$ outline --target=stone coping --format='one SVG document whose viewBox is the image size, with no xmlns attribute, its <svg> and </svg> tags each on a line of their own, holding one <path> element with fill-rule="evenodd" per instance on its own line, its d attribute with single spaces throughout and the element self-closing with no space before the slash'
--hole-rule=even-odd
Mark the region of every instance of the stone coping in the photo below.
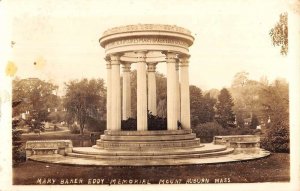
<svg viewBox="0 0 300 191">
<path fill-rule="evenodd" d="M 166 135 L 159 135 L 161 136 L 153 135 L 144 136 L 136 135 L 128 135 L 124 136 L 114 135 L 102 135 L 100 136 L 101 140 L 112 141 L 158 141 L 177 140 L 189 140 L 194 139 L 196 138 L 196 134 L 192 133 L 190 134 L 184 134 Z"/>
<path fill-rule="evenodd" d="M 150 136 L 154 135 L 158 136 L 163 135 L 174 135 L 191 134 L 192 132 L 192 130 L 190 129 L 183 129 L 181 130 L 164 130 L 146 131 L 113 131 L 105 130 L 104 133 L 105 135 L 120 136 Z"/>
<path fill-rule="evenodd" d="M 171 155 L 178 154 L 176 155 L 183 154 L 201 154 L 205 153 L 218 152 L 227 150 L 227 147 L 223 145 L 203 144 L 197 147 L 191 148 L 184 148 L 186 149 L 180 148 L 174 148 L 166 150 L 139 150 L 138 152 L 135 150 L 129 151 L 131 150 L 108 150 L 95 147 L 76 147 L 74 148 L 72 153 L 82 154 L 95 155 L 119 156 L 138 156 L 145 155 L 143 156 L 166 155 Z"/>
<path fill-rule="evenodd" d="M 216 136 L 214 137 L 214 141 L 215 143 L 224 142 L 224 143 L 227 142 L 260 142 L 260 137 L 257 135 L 231 135 L 229 136 Z"/>
<path fill-rule="evenodd" d="M 217 138 L 230 138 L 245 137 L 260 137 L 257 135 L 226 135 L 224 136 L 214 136 Z"/>
<path fill-rule="evenodd" d="M 73 147 L 72 145 L 72 141 L 70 140 L 36 140 L 34 141 L 26 141 L 26 145 L 25 149 L 40 148 L 48 148 L 69 147 Z"/>
</svg>

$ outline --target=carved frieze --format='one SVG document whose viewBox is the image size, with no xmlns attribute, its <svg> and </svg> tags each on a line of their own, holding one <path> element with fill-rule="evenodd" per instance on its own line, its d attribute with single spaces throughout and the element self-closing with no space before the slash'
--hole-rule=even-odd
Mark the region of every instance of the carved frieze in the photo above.
<svg viewBox="0 0 300 191">
<path fill-rule="evenodd" d="M 108 50 L 116 47 L 130 45 L 165 45 L 178 46 L 186 49 L 189 47 L 188 43 L 183 40 L 179 39 L 166 38 L 162 37 L 133 37 L 131 38 L 126 38 L 113 41 L 105 45 L 105 49 Z"/>
</svg>

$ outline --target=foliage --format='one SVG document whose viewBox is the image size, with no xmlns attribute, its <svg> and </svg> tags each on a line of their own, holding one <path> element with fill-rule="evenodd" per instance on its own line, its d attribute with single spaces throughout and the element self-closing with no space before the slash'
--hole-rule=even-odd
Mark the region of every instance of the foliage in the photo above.
<svg viewBox="0 0 300 191">
<path fill-rule="evenodd" d="M 86 126 L 87 121 L 88 117 L 96 117 L 103 116 L 106 111 L 106 90 L 104 86 L 104 82 L 103 79 L 92 79 L 90 80 L 84 79 L 80 81 L 75 80 L 70 82 L 66 84 L 66 93 L 64 101 L 64 105 L 67 110 L 69 116 L 78 121 L 80 126 L 80 133 L 83 134 L 83 131 Z"/>
<path fill-rule="evenodd" d="M 36 120 L 42 121 L 46 120 L 48 108 L 57 107 L 59 101 L 59 97 L 55 95 L 55 91 L 57 90 L 58 86 L 53 85 L 52 83 L 43 81 L 37 78 L 29 78 L 25 79 L 17 79 L 13 80 L 13 100 L 19 100 L 22 102 L 18 106 L 14 108 L 13 113 L 14 116 L 18 115 L 27 111 L 32 111 L 37 112 L 36 116 Z"/>
<path fill-rule="evenodd" d="M 59 111 L 55 112 L 50 112 L 48 116 L 47 117 L 47 121 L 54 123 L 58 123 L 66 120 L 66 112 L 64 111 Z"/>
<path fill-rule="evenodd" d="M 157 115 L 163 118 L 166 118 L 167 116 L 167 79 L 164 75 L 157 72 L 156 73 L 156 79 L 157 97 Z"/>
<path fill-rule="evenodd" d="M 137 120 L 134 118 L 129 118 L 126 120 L 122 120 L 121 123 L 121 130 L 124 131 L 136 131 L 137 129 Z"/>
<path fill-rule="evenodd" d="M 282 124 L 281 126 L 278 124 L 271 123 L 270 126 L 272 127 L 268 129 L 268 130 L 265 137 L 262 140 L 261 144 L 262 148 L 263 148 L 272 152 L 289 152 L 290 148 L 289 144 L 290 140 L 289 139 L 289 126 L 286 124 Z"/>
<path fill-rule="evenodd" d="M 265 138 L 262 143 L 263 147 L 270 151 L 277 152 L 289 152 L 289 97 L 288 84 L 283 80 L 276 79 L 274 83 L 268 86 L 261 90 L 260 100 L 263 106 L 264 117 L 270 119 L 269 123 L 266 122 L 267 126 L 266 125 L 267 129 L 266 133 Z"/>
<path fill-rule="evenodd" d="M 38 133 L 44 130 L 44 127 L 42 122 L 47 120 L 48 112 L 48 108 L 57 107 L 59 101 L 59 97 L 54 94 L 58 87 L 51 83 L 43 81 L 37 78 L 18 79 L 13 80 L 13 100 L 21 102 L 13 109 L 13 116 L 16 116 L 29 110 L 29 116 L 27 116 L 26 122 L 30 127 L 29 131 L 32 131 Z"/>
<path fill-rule="evenodd" d="M 70 133 L 73 134 L 79 134 L 80 133 L 80 129 L 78 125 L 74 124 L 70 126 Z"/>
<path fill-rule="evenodd" d="M 152 115 L 152 113 L 150 112 L 148 112 L 148 130 L 167 130 L 167 118 L 165 118 L 157 116 Z"/>
<path fill-rule="evenodd" d="M 256 129 L 259 124 L 259 121 L 256 115 L 254 114 L 253 113 L 251 120 L 250 128 L 255 129 Z"/>
<path fill-rule="evenodd" d="M 234 102 L 233 110 L 236 115 L 236 120 L 238 128 L 239 127 L 244 127 L 244 119 L 249 118 L 254 115 L 259 116 L 261 115 L 261 109 L 262 107 L 259 101 L 259 93 L 262 87 L 263 87 L 263 83 L 252 80 L 251 81 L 248 77 L 249 73 L 243 71 L 237 73 L 234 78 L 230 89 L 229 90 L 232 95 Z"/>
<path fill-rule="evenodd" d="M 203 96 L 202 91 L 201 89 L 195 86 L 191 85 L 190 88 L 190 98 L 191 118 L 191 122 L 192 126 L 196 126 L 197 124 L 202 123 L 210 122 L 214 120 L 215 112 L 214 108 L 216 101 L 215 99 L 210 96 L 210 93 L 205 94 L 205 96 Z"/>
<path fill-rule="evenodd" d="M 12 122 L 12 161 L 14 166 L 20 162 L 26 161 L 25 160 L 26 158 L 24 148 L 23 150 L 23 145 L 21 141 L 22 130 L 17 129 L 18 126 L 20 121 L 15 119 L 13 119 Z"/>
<path fill-rule="evenodd" d="M 148 130 L 167 130 L 167 119 L 159 116 L 152 115 L 152 113 L 150 112 L 148 112 L 148 120 L 147 118 L 148 126 Z M 136 131 L 137 129 L 137 120 L 133 118 L 129 118 L 126 120 L 122 120 L 121 123 L 121 130 L 128 131 Z"/>
<path fill-rule="evenodd" d="M 280 53 L 283 55 L 287 55 L 288 51 L 288 14 L 286 13 L 282 13 L 281 15 L 280 13 L 280 18 L 279 22 L 277 22 L 275 26 L 271 29 L 269 34 L 272 40 L 273 46 L 280 46 L 281 48 Z"/>
<path fill-rule="evenodd" d="M 166 117 L 167 115 L 167 81 L 166 77 L 162 74 L 158 72 L 156 72 L 156 87 L 157 93 L 156 91 L 157 99 L 157 115 L 161 117 Z M 136 104 L 137 100 L 137 74 L 136 70 L 132 70 L 131 73 L 131 105 L 132 117 L 135 118 L 136 118 L 137 114 L 137 108 Z"/>
<path fill-rule="evenodd" d="M 201 140 L 203 139 L 210 140 L 204 142 L 210 142 L 212 141 L 214 136 L 219 135 L 225 134 L 225 129 L 219 124 L 215 122 L 208 122 L 206 123 L 200 124 L 196 126 L 192 126 L 193 132 L 197 134 L 196 135 L 198 138 L 199 136 Z"/>
<path fill-rule="evenodd" d="M 193 131 L 194 132 L 195 132 L 197 137 L 200 137 L 202 143 L 203 142 L 210 142 L 212 141 L 214 136 L 223 135 L 252 135 L 260 133 L 260 130 L 256 130 L 248 128 L 231 128 L 233 127 L 223 128 L 219 123 L 215 122 L 208 122 L 206 123 L 200 124 L 194 127 L 192 127 Z"/>
<path fill-rule="evenodd" d="M 91 132 L 99 132 L 103 133 L 106 128 L 106 120 L 100 120 L 95 118 L 89 117 L 88 118 L 87 123 L 86 128 L 87 126 L 87 130 L 89 130 Z"/>
<path fill-rule="evenodd" d="M 220 95 L 218 97 L 218 101 L 216 105 L 217 111 L 216 110 L 217 117 L 216 119 L 219 124 L 224 128 L 233 127 L 234 125 L 235 118 L 232 108 L 234 105 L 232 98 L 229 92 L 226 88 L 224 88 L 220 91 Z"/>
</svg>

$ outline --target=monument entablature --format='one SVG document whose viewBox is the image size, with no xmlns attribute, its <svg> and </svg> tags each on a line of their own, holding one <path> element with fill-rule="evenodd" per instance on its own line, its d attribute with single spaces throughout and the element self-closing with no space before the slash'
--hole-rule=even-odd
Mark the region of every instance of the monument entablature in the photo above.
<svg viewBox="0 0 300 191">
<path fill-rule="evenodd" d="M 104 32 L 103 36 L 99 40 L 100 44 L 105 50 L 106 54 L 124 53 L 129 52 L 133 52 L 137 50 L 158 51 L 171 51 L 175 52 L 179 54 L 188 55 L 188 48 L 193 44 L 194 38 L 188 30 L 183 28 L 171 25 L 138 24 L 140 25 L 131 25 L 120 27 L 113 28 L 108 30 Z"/>
</svg>

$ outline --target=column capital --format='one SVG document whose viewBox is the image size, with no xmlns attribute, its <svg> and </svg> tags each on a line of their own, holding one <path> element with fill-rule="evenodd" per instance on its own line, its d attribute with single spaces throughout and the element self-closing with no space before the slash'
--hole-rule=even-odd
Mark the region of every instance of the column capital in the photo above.
<svg viewBox="0 0 300 191">
<path fill-rule="evenodd" d="M 123 72 L 130 72 L 131 67 L 131 63 L 127 62 L 125 62 L 124 64 L 123 62 L 123 66 L 122 69 L 123 67 Z"/>
<path fill-rule="evenodd" d="M 106 62 L 106 67 L 107 69 L 111 69 L 111 61 L 110 57 L 106 57 L 104 58 Z"/>
<path fill-rule="evenodd" d="M 112 54 L 110 55 L 109 56 L 111 61 L 111 65 L 120 65 L 120 60 L 121 54 Z"/>
<path fill-rule="evenodd" d="M 147 51 L 137 51 L 135 52 L 134 52 L 136 56 L 137 60 L 137 62 L 145 62 L 146 61 L 146 57 Z"/>
<path fill-rule="evenodd" d="M 185 57 L 181 57 L 180 60 L 180 65 L 181 67 L 188 66 L 189 66 L 189 57 L 191 56 L 183 56 Z"/>
<path fill-rule="evenodd" d="M 175 63 L 177 58 L 177 53 L 168 51 L 161 51 L 163 52 L 161 53 L 166 55 L 166 62 L 171 62 Z"/>
<path fill-rule="evenodd" d="M 147 71 L 148 72 L 155 72 L 156 71 L 156 67 L 157 63 L 147 63 L 148 66 Z"/>
</svg>

